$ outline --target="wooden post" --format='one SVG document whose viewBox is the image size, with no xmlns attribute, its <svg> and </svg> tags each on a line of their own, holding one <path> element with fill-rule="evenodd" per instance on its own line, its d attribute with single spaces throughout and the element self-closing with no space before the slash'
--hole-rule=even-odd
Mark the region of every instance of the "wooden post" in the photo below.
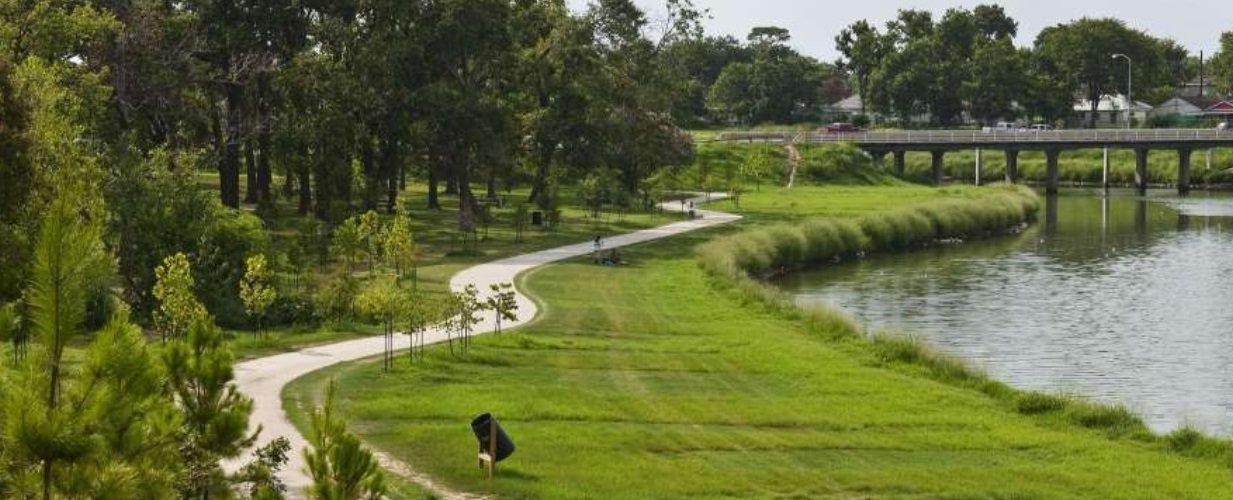
<svg viewBox="0 0 1233 500">
<path fill-rule="evenodd" d="M 493 476 L 496 465 L 496 454 L 497 450 L 496 441 L 496 423 L 495 416 L 490 418 L 489 441 L 488 451 L 490 459 L 488 473 L 488 479 L 491 480 Z"/>
</svg>

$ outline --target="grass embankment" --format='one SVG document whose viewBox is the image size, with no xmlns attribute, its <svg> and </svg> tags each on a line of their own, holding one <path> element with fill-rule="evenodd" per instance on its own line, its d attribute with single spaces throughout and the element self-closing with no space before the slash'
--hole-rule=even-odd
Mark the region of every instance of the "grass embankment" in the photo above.
<svg viewBox="0 0 1233 500">
<path fill-rule="evenodd" d="M 632 264 L 607 268 L 576 260 L 530 272 L 520 281 L 548 306 L 540 321 L 522 330 L 478 339 L 469 357 L 451 357 L 446 349 L 430 349 L 427 362 L 383 374 L 377 362 L 346 363 L 296 381 L 284 394 L 287 409 L 299 423 L 329 377 L 338 378 L 341 410 L 366 441 L 457 488 L 509 497 L 623 498 L 792 496 L 1045 497 L 1214 497 L 1233 490 L 1233 476 L 1220 460 L 1196 459 L 1165 451 L 1170 445 L 1197 455 L 1228 456 L 1223 444 L 1181 432 L 1171 441 L 1151 439 L 1136 420 L 1122 410 L 1080 405 L 1047 395 L 990 396 L 1013 391 L 972 374 L 960 364 L 939 365 L 915 343 L 899 340 L 871 343 L 854 336 L 855 327 L 838 316 L 820 322 L 781 302 L 768 301 L 698 267 L 695 245 L 736 228 L 724 228 L 638 246 L 622 253 Z M 475 467 L 475 443 L 466 423 L 483 410 L 495 412 L 520 448 L 489 484 Z M 921 188 L 883 188 L 862 194 L 892 206 Z M 839 203 L 875 207 L 876 201 Z"/>
</svg>

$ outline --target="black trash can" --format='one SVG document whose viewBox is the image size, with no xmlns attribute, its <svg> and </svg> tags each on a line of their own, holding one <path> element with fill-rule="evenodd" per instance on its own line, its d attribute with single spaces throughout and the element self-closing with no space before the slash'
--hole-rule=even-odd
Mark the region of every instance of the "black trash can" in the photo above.
<svg viewBox="0 0 1233 500">
<path fill-rule="evenodd" d="M 480 452 L 488 452 L 490 444 L 490 431 L 495 430 L 495 441 L 496 451 L 494 459 L 497 462 L 501 461 L 510 456 L 515 450 L 515 445 L 502 428 L 492 416 L 491 413 L 485 413 L 472 420 L 471 427 L 479 443 L 479 448 Z"/>
<path fill-rule="evenodd" d="M 538 226 L 543 226 L 543 215 L 544 215 L 542 211 L 535 211 L 531 213 L 531 220 L 533 225 Z"/>
</svg>

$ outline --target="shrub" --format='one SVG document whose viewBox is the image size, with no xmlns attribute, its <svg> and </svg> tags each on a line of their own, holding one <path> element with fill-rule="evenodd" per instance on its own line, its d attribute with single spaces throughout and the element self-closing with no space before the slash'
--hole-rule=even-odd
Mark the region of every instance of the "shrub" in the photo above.
<svg viewBox="0 0 1233 500">
<path fill-rule="evenodd" d="M 314 327 L 320 325 L 321 317 L 317 312 L 316 307 L 312 301 L 304 297 L 290 296 L 277 296 L 265 314 L 265 320 L 268 326 L 293 325 Z"/>
<path fill-rule="evenodd" d="M 1071 420 L 1081 426 L 1088 428 L 1105 430 L 1112 434 L 1120 435 L 1124 434 L 1146 432 L 1146 427 L 1140 419 L 1123 406 L 1089 402 L 1077 402 L 1069 405 L 1068 415 Z"/>
<path fill-rule="evenodd" d="M 1060 396 L 1032 391 L 1020 393 L 1015 399 L 1015 408 L 1020 414 L 1031 415 L 1059 411 L 1065 408 L 1067 400 Z"/>
</svg>

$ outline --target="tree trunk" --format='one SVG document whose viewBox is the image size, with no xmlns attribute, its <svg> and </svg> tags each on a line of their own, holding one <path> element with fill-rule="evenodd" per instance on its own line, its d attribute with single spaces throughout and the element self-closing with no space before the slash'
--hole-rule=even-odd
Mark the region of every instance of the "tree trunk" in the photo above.
<svg viewBox="0 0 1233 500">
<path fill-rule="evenodd" d="M 361 204 L 364 211 L 372 210 L 376 210 L 378 203 L 378 198 L 381 191 L 379 173 L 376 160 L 373 149 L 372 140 L 364 139 L 360 147 L 360 156 L 361 170 L 364 176 L 364 190 L 362 196 Z"/>
<path fill-rule="evenodd" d="M 551 158 L 551 150 L 546 148 L 541 147 L 537 157 L 536 174 L 530 195 L 527 201 L 535 203 L 541 209 L 546 209 L 548 205 L 547 183 Z"/>
<path fill-rule="evenodd" d="M 254 150 L 255 142 L 251 137 L 244 141 L 244 150 L 246 181 L 246 192 L 244 202 L 251 204 L 256 203 L 259 199 L 259 183 L 257 173 L 257 169 L 256 153 Z"/>
<path fill-rule="evenodd" d="M 397 181 L 399 157 L 397 139 L 387 137 L 381 143 L 378 168 L 382 186 L 386 191 L 386 212 L 393 215 L 396 210 L 398 190 L 398 185 Z"/>
<path fill-rule="evenodd" d="M 312 208 L 311 175 L 308 162 L 304 161 L 299 165 L 298 172 L 295 177 L 299 184 L 299 198 L 298 213 L 302 216 L 309 214 Z M 289 184 L 290 182 L 291 176 L 289 176 Z"/>
<path fill-rule="evenodd" d="M 272 144 L 270 92 L 270 77 L 268 73 L 262 72 L 258 77 L 259 106 L 258 127 L 258 146 L 260 155 L 258 159 L 257 181 L 259 189 L 258 196 L 258 202 L 268 202 L 272 200 L 271 192 L 272 176 L 271 162 L 272 150 Z"/>
<path fill-rule="evenodd" d="M 496 184 L 496 168 L 489 170 L 486 188 L 486 198 L 490 200 L 497 199 Z"/>
<path fill-rule="evenodd" d="M 1099 89 L 1094 86 L 1089 85 L 1088 95 L 1090 108 L 1089 123 L 1089 128 L 1094 129 L 1096 128 L 1098 108 L 1100 95 Z"/>
<path fill-rule="evenodd" d="M 438 192 L 438 185 L 439 183 L 436 171 L 430 166 L 427 173 L 428 177 L 427 181 L 428 187 L 427 209 L 439 210 L 441 209 Z"/>
<path fill-rule="evenodd" d="M 235 83 L 229 83 L 226 89 L 226 103 L 227 113 L 225 129 L 225 144 L 221 155 L 219 169 L 220 193 L 222 203 L 227 207 L 238 208 L 240 203 L 239 184 L 239 177 L 240 151 L 242 136 L 242 125 L 243 87 Z"/>
</svg>

